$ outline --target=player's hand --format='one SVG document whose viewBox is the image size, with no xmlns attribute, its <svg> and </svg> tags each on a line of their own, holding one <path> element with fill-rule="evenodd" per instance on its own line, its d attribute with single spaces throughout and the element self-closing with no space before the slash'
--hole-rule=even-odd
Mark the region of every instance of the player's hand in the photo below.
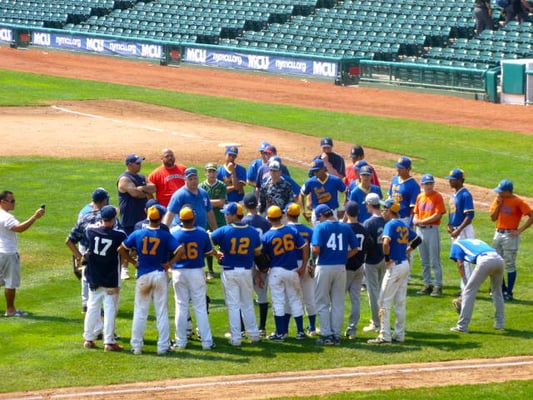
<svg viewBox="0 0 533 400">
<path fill-rule="evenodd" d="M 220 261 L 223 259 L 224 255 L 224 253 L 218 250 L 217 250 L 215 254 L 215 256 L 219 262 Z"/>
<path fill-rule="evenodd" d="M 36 219 L 38 219 L 42 217 L 45 213 L 45 208 L 40 207 L 40 208 L 36 210 L 33 216 Z"/>
<path fill-rule="evenodd" d="M 304 218 L 309 222 L 311 222 L 311 212 L 307 211 L 304 211 L 303 214 Z"/>
</svg>

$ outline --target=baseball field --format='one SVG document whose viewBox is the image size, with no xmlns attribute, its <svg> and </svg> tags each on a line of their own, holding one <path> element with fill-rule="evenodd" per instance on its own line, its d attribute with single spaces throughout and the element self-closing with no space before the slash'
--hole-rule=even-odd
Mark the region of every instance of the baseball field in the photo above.
<svg viewBox="0 0 533 400">
<path fill-rule="evenodd" d="M 45 202 L 48 214 L 19 237 L 23 269 L 22 286 L 17 293 L 17 307 L 30 312 L 27 318 L 0 318 L 0 398 L 201 398 L 354 398 L 421 398 L 454 399 L 466 392 L 489 398 L 530 398 L 533 393 L 533 333 L 531 313 L 533 301 L 533 229 L 523 234 L 518 260 L 518 278 L 513 302 L 506 303 L 506 331 L 493 331 L 493 310 L 486 283 L 478 296 L 470 334 L 449 333 L 458 316 L 450 303 L 459 283 L 455 265 L 447 259 L 449 238 L 442 234 L 442 256 L 445 278 L 444 297 L 434 298 L 415 295 L 421 284 L 420 264 L 417 256 L 409 289 L 406 343 L 374 347 L 365 342 L 375 334 L 359 331 L 356 340 L 344 340 L 340 347 L 322 348 L 311 340 L 248 344 L 237 350 L 226 343 L 227 319 L 219 278 L 209 282 L 208 291 L 213 300 L 209 315 L 217 347 L 211 352 L 202 351 L 200 342 L 192 342 L 186 350 L 163 357 L 156 355 L 154 319 L 149 319 L 144 355 L 105 352 L 82 349 L 79 282 L 71 272 L 70 253 L 64 242 L 80 208 L 90 201 L 91 190 L 102 185 L 112 193 L 111 203 L 116 204 L 116 178 L 124 169 L 124 155 L 135 152 L 146 157 L 142 172 L 148 174 L 158 163 L 159 150 L 172 147 L 180 163 L 201 167 L 208 161 L 222 162 L 224 143 L 236 143 L 240 145 L 239 162 L 246 166 L 257 156 L 257 145 L 264 140 L 272 142 L 298 182 L 305 180 L 307 163 L 319 150 L 319 137 L 330 134 L 335 140 L 334 150 L 347 157 L 351 144 L 361 143 L 386 188 L 394 172 L 394 161 L 401 155 L 411 156 L 416 177 L 428 171 L 438 177 L 437 189 L 445 195 L 450 191 L 444 178 L 454 166 L 466 170 L 466 182 L 476 201 L 475 235 L 490 243 L 494 227 L 486 212 L 499 179 L 513 179 L 517 193 L 533 204 L 530 155 L 533 145 L 530 129 L 533 119 L 529 108 L 492 104 L 451 96 L 366 88 L 342 88 L 326 82 L 200 68 L 164 67 L 144 62 L 45 51 L 34 49 L 21 51 L 0 47 L 0 116 L 2 136 L 0 167 L 1 190 L 12 190 L 18 199 L 14 215 L 22 221 Z M 130 280 L 122 288 L 117 330 L 128 349 L 132 315 L 134 281 Z M 360 328 L 368 323 L 369 309 L 363 292 Z M 168 299 L 173 319 L 173 299 Z"/>
</svg>

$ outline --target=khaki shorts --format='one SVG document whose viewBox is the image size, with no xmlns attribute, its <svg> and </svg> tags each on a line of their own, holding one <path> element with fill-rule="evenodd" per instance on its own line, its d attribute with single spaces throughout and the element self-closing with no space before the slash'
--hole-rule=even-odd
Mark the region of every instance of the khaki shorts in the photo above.
<svg viewBox="0 0 533 400">
<path fill-rule="evenodd" d="M 19 287 L 21 279 L 20 268 L 20 258 L 18 253 L 8 254 L 0 253 L 0 287 L 3 286 L 8 289 L 14 289 Z"/>
</svg>

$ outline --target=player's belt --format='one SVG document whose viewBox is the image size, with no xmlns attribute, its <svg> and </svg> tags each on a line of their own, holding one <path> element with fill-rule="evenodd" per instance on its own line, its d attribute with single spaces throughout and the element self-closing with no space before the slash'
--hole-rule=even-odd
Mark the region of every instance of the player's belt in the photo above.
<svg viewBox="0 0 533 400">
<path fill-rule="evenodd" d="M 418 228 L 423 229 L 433 229 L 431 228 L 436 227 L 436 225 L 421 225 L 417 226 Z"/>
<path fill-rule="evenodd" d="M 402 264 L 405 260 L 390 260 L 394 262 L 394 265 L 398 265 Z"/>
<path fill-rule="evenodd" d="M 505 234 L 508 233 L 512 232 L 514 230 L 499 229 L 495 230 L 499 233 Z"/>
<path fill-rule="evenodd" d="M 228 267 L 224 266 L 223 269 L 223 270 L 227 271 L 231 270 L 244 269 L 249 270 L 252 268 L 250 267 Z"/>
</svg>

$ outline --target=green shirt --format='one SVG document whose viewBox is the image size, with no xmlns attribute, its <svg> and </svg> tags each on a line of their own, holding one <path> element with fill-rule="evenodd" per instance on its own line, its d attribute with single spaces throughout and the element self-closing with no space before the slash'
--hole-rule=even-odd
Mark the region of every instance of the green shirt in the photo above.
<svg viewBox="0 0 533 400">
<path fill-rule="evenodd" d="M 207 180 L 200 183 L 198 186 L 206 191 L 210 199 L 222 199 L 226 200 L 227 192 L 225 184 L 221 181 L 217 180 L 214 184 L 210 185 Z M 216 221 L 218 226 L 226 225 L 225 216 L 220 212 L 221 208 L 212 207 L 214 212 Z"/>
</svg>

